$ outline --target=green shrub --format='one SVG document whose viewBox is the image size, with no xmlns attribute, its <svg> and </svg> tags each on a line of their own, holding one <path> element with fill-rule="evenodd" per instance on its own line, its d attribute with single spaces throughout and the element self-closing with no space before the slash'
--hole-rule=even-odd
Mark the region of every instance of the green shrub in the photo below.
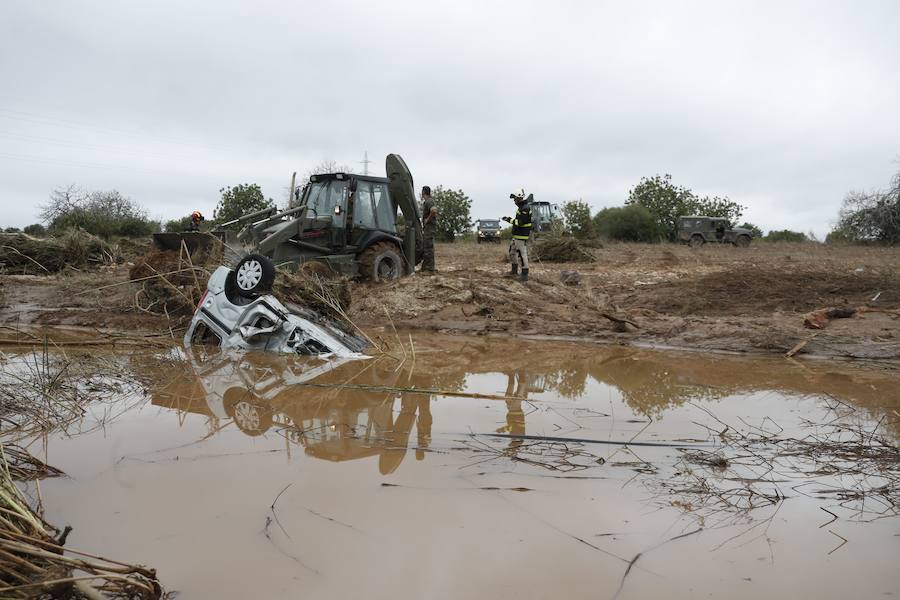
<svg viewBox="0 0 900 600">
<path fill-rule="evenodd" d="M 784 229 L 786 230 L 770 231 L 763 239 L 768 242 L 804 242 L 808 240 L 807 235 L 801 232 L 798 232 Z"/>
<path fill-rule="evenodd" d="M 614 240 L 636 242 L 658 242 L 665 235 L 653 214 L 644 206 L 637 204 L 631 204 L 623 207 L 612 207 L 601 210 L 593 218 L 594 231 L 602 237 Z"/>
</svg>

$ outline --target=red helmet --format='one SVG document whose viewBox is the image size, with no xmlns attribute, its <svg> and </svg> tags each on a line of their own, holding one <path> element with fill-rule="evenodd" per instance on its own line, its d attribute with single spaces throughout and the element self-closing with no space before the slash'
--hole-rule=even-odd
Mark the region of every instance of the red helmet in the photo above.
<svg viewBox="0 0 900 600">
<path fill-rule="evenodd" d="M 190 215 L 192 220 L 203 220 L 204 218 L 201 212 L 195 210 Z"/>
</svg>

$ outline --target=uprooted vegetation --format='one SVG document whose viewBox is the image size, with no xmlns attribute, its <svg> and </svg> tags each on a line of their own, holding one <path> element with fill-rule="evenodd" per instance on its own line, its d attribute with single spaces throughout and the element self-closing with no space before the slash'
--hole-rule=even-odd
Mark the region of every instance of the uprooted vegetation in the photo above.
<svg viewBox="0 0 900 600">
<path fill-rule="evenodd" d="M 231 251 L 220 242 L 216 241 L 206 246 L 200 246 L 192 252 L 168 250 L 154 250 L 137 260 L 129 273 L 130 280 L 139 288 L 134 298 L 138 310 L 176 317 L 184 317 L 192 314 L 206 289 L 209 278 L 213 271 L 223 264 L 233 262 L 233 256 L 229 256 Z M 342 320 L 351 303 L 350 280 L 343 277 L 324 277 L 312 272 L 277 270 L 272 293 L 283 302 L 296 304 Z"/>
<path fill-rule="evenodd" d="M 80 230 L 70 230 L 59 236 L 42 238 L 33 237 L 23 233 L 9 234 L 0 234 L 0 270 L 10 274 L 45 275 L 57 273 L 70 268 L 76 270 L 114 264 L 116 260 L 116 252 L 113 247 L 99 238 Z"/>
<path fill-rule="evenodd" d="M 18 356 L 3 356 L 0 372 L 0 447 L 3 456 L 0 471 L 0 581 L 0 595 L 5 598 L 48 598 L 148 600 L 161 598 L 162 590 L 154 570 L 103 558 L 65 547 L 70 528 L 61 531 L 43 519 L 41 501 L 31 502 L 14 480 L 29 481 L 62 475 L 60 470 L 45 464 L 26 449 L 34 441 L 61 432 L 70 435 L 86 432 L 105 425 L 122 412 L 113 412 L 112 405 L 121 395 L 139 389 L 139 383 L 126 373 L 117 362 L 98 358 L 85 354 L 72 357 L 46 350 Z M 88 405 L 97 403 L 104 408 L 88 411 Z M 117 411 L 129 409 L 118 404 Z"/>
<path fill-rule="evenodd" d="M 574 237 L 555 233 L 549 233 L 536 238 L 531 247 L 530 256 L 533 260 L 555 263 L 563 263 L 574 262 L 587 263 L 594 262 L 595 258 L 587 244 Z M 593 240 L 592 247 L 600 247 L 599 242 Z"/>
</svg>

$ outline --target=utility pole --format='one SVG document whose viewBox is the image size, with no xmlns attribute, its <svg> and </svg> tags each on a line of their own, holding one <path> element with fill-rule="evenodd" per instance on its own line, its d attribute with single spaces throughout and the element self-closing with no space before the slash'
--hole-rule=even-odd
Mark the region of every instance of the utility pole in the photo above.
<svg viewBox="0 0 900 600">
<path fill-rule="evenodd" d="M 372 161 L 369 160 L 367 155 L 367 151 L 365 151 L 364 154 L 364 160 L 359 162 L 364 165 L 364 175 L 368 175 L 369 171 L 368 166 Z"/>
</svg>

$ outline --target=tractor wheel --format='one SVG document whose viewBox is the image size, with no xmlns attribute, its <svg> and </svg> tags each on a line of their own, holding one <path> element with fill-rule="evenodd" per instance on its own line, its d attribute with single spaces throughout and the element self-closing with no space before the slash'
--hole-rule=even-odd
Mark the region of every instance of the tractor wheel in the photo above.
<svg viewBox="0 0 900 600">
<path fill-rule="evenodd" d="M 396 245 L 390 242 L 379 242 L 369 247 L 359 255 L 359 272 L 361 278 L 375 282 L 397 279 L 402 276 L 404 268 L 404 261 Z"/>
<path fill-rule="evenodd" d="M 751 241 L 750 236 L 742 235 L 737 237 L 735 244 L 738 247 L 745 248 L 750 246 Z"/>
<path fill-rule="evenodd" d="M 238 294 L 245 297 L 252 298 L 271 290 L 275 275 L 275 264 L 268 258 L 258 254 L 249 254 L 242 259 L 232 271 Z"/>
<path fill-rule="evenodd" d="M 698 248 L 704 245 L 705 241 L 703 237 L 699 234 L 695 234 L 690 238 L 689 245 L 693 248 Z"/>
</svg>

